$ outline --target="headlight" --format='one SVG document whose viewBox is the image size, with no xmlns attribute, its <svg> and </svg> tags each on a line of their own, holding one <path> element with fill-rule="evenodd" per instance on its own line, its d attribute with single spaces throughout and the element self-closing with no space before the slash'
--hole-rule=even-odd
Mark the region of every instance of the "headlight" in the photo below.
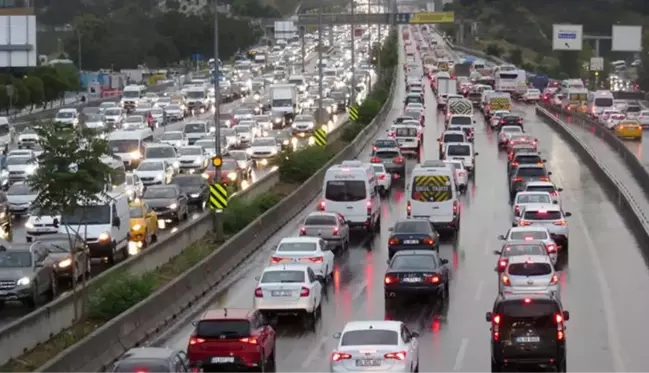
<svg viewBox="0 0 649 373">
<path fill-rule="evenodd" d="M 177 169 L 177 167 L 178 169 L 180 165 L 179 161 L 174 161 L 173 163 L 173 167 Z"/>
<path fill-rule="evenodd" d="M 71 261 L 70 257 L 59 262 L 57 265 L 60 268 L 64 268 L 69 267 L 72 263 L 72 259 Z"/>
<path fill-rule="evenodd" d="M 204 173 L 200 175 L 202 176 L 201 177 L 204 179 L 209 179 L 209 174 L 205 173 Z"/>
<path fill-rule="evenodd" d="M 28 229 L 34 229 L 34 225 L 31 223 L 30 222 L 26 222 L 25 224 L 25 228 Z"/>
<path fill-rule="evenodd" d="M 252 155 L 253 154 L 253 150 L 252 148 L 248 148 L 247 147 L 246 152 L 248 155 Z"/>
<path fill-rule="evenodd" d="M 193 198 L 197 198 L 201 195 L 197 193 L 193 193 L 195 194 L 191 194 L 190 197 Z"/>
<path fill-rule="evenodd" d="M 19 279 L 18 278 L 17 282 L 16 282 L 18 286 L 26 286 L 30 284 L 31 283 L 31 279 L 27 277 L 23 277 Z"/>
<path fill-rule="evenodd" d="M 253 97 L 255 101 L 258 101 L 260 99 L 260 95 L 259 94 L 255 94 Z"/>
<path fill-rule="evenodd" d="M 28 166 L 25 171 L 26 173 L 30 175 L 34 173 L 36 171 L 37 167 L 35 166 Z"/>
<path fill-rule="evenodd" d="M 0 176 L 3 177 L 9 176 L 7 175 L 9 174 L 8 170 L 3 170 L 0 172 Z"/>
<path fill-rule="evenodd" d="M 107 232 L 103 232 L 99 235 L 98 240 L 99 241 L 106 241 L 110 240 L 110 234 Z"/>
<path fill-rule="evenodd" d="M 203 160 L 201 157 L 197 157 L 194 162 L 196 164 L 201 164 Z"/>
<path fill-rule="evenodd" d="M 275 118 L 274 121 L 276 123 L 280 123 L 282 119 L 280 118 Z"/>
<path fill-rule="evenodd" d="M 142 153 L 141 155 L 140 151 L 134 151 L 130 153 L 131 158 L 134 159 L 141 159 L 142 157 Z"/>
<path fill-rule="evenodd" d="M 230 126 L 231 125 L 231 121 L 230 120 L 226 120 L 225 122 L 226 126 Z"/>
<path fill-rule="evenodd" d="M 163 176 L 161 175 L 157 175 L 155 178 L 156 181 L 161 181 L 163 178 Z"/>
<path fill-rule="evenodd" d="M 132 229 L 132 230 L 137 231 L 141 230 L 142 226 L 139 224 L 137 224 L 133 226 Z"/>
<path fill-rule="evenodd" d="M 290 143 L 289 140 L 284 140 L 283 143 L 283 145 L 288 145 Z"/>
<path fill-rule="evenodd" d="M 228 178 L 232 181 L 235 181 L 237 178 L 237 174 L 233 172 L 232 172 L 228 174 Z"/>
<path fill-rule="evenodd" d="M 277 152 L 277 149 L 273 149 L 271 150 L 271 154 L 273 154 L 273 155 L 277 154 L 278 150 Z"/>
<path fill-rule="evenodd" d="M 173 203 L 167 207 L 173 210 L 177 209 L 178 207 L 178 205 L 176 203 Z"/>
</svg>

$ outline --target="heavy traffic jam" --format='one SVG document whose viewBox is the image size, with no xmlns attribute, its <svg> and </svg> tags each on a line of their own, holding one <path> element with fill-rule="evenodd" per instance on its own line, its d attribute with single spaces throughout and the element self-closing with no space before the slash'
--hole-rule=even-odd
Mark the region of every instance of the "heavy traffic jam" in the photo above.
<svg viewBox="0 0 649 373">
<path fill-rule="evenodd" d="M 444 316 L 434 316 L 431 326 L 405 317 L 408 311 L 445 310 L 448 306 L 454 284 L 459 241 L 466 208 L 478 184 L 495 175 L 478 172 L 483 161 L 475 143 L 492 144 L 506 160 L 507 199 L 496 203 L 509 204 L 508 216 L 490 215 L 480 219 L 504 220 L 510 228 L 498 237 L 500 244 L 481 265 L 493 268 L 493 281 L 498 284 L 491 310 L 469 310 L 472 317 L 484 320 L 484 338 L 489 338 L 489 359 L 481 367 L 492 371 L 549 369 L 567 371 L 566 324 L 571 315 L 562 305 L 560 275 L 567 265 L 570 236 L 567 220 L 572 214 L 564 210 L 559 188 L 553 182 L 538 139 L 526 132 L 525 117 L 514 110 L 514 100 L 533 102 L 541 99 L 541 90 L 520 89 L 518 70 L 509 66 L 490 67 L 482 61 L 465 58 L 458 62 L 432 26 L 401 26 L 401 54 L 403 82 L 398 82 L 393 109 L 384 129 L 358 157 L 327 168 L 320 196 L 300 218 L 293 234 L 284 231 L 270 246 L 265 264 L 248 288 L 238 287 L 229 304 L 220 300 L 160 345 L 164 348 L 134 348 L 116 362 L 113 371 L 132 371 L 135 366 L 162 370 L 165 362 L 178 358 L 186 369 L 196 371 L 283 370 L 283 357 L 299 354 L 299 364 L 289 371 L 307 370 L 316 361 L 327 361 L 313 371 L 328 369 L 332 372 L 383 371 L 415 372 L 433 369 L 423 363 L 431 352 L 420 348 L 425 333 L 438 333 Z M 340 263 L 347 263 L 358 272 L 364 267 L 353 267 L 352 258 L 386 257 L 385 271 L 375 266 L 365 268 L 368 283 L 356 290 L 342 292 L 341 303 L 331 304 L 341 282 Z M 377 292 L 383 307 L 364 311 L 379 318 L 349 317 L 348 303 L 359 297 L 368 299 Z M 302 333 L 317 331 L 326 335 L 309 350 L 300 344 L 285 346 L 296 322 Z M 439 128 L 440 137 L 424 136 L 429 128 Z M 382 272 L 380 283 L 371 282 L 373 270 Z M 457 358 L 459 362 L 468 341 L 461 343 Z M 332 331 L 324 320 L 340 326 Z"/>
<path fill-rule="evenodd" d="M 326 125 L 330 131 L 343 122 L 349 103 L 363 101 L 374 75 L 369 59 L 370 45 L 377 40 L 363 37 L 357 44 L 357 68 L 353 73 L 350 65 L 351 52 L 348 42 L 351 30 L 347 27 L 337 27 L 325 33 L 323 60 L 317 62 L 317 38 L 311 34 L 306 35 L 304 52 L 298 37 L 279 41 L 273 47 L 260 46 L 237 58 L 233 65 L 224 65 L 210 61 L 212 67 L 220 70 L 220 106 L 216 102 L 212 74 L 196 75 L 164 93 L 152 93 L 144 85 L 129 85 L 124 88 L 119 100 L 81 109 L 73 107 L 59 109 L 52 120 L 63 126 L 95 128 L 107 141 L 110 153 L 102 160 L 112 168 L 111 189 L 104 201 L 63 216 L 55 211 L 43 211 L 32 205 L 38 194 L 25 181 L 39 167 L 38 156 L 44 151 L 33 125 L 15 125 L 15 135 L 2 139 L 7 145 L 1 166 L 0 181 L 4 191 L 0 193 L 0 225 L 7 240 L 0 246 L 0 305 L 27 305 L 26 311 L 55 297 L 85 274 L 92 275 L 143 250 L 185 222 L 189 224 L 205 209 L 208 186 L 215 178 L 216 170 L 209 160 L 215 155 L 218 140 L 224 157 L 220 177 L 233 191 L 245 189 L 272 170 L 269 161 L 286 148 L 297 149 L 314 144 L 312 134 L 318 124 L 314 115 L 320 93 L 317 80 L 318 64 L 323 68 L 323 105 L 329 115 Z M 80 225 L 77 249 L 70 246 L 68 226 L 75 232 Z M 83 253 L 74 262 L 71 252 L 80 249 Z M 214 123 L 214 111 L 220 109 L 220 123 Z M 354 91 L 350 87 L 352 72 L 357 83 Z M 215 138 L 216 125 L 220 127 L 220 138 Z"/>
</svg>

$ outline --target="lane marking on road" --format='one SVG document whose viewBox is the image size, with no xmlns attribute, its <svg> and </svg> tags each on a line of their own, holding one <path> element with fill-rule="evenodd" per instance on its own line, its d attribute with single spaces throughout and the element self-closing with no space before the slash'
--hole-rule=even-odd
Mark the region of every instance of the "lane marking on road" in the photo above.
<svg viewBox="0 0 649 373">
<path fill-rule="evenodd" d="M 469 339 L 465 337 L 461 341 L 460 346 L 458 352 L 456 356 L 455 363 L 453 369 L 455 371 L 459 371 L 462 367 L 467 348 L 469 341 Z"/>
<path fill-rule="evenodd" d="M 314 346 L 306 357 L 303 363 L 302 364 L 302 368 L 304 369 L 310 366 L 313 361 L 317 357 L 321 355 L 326 355 L 326 352 L 322 351 L 325 346 L 327 341 L 330 338 L 326 336 L 323 336 L 318 343 Z"/>
<path fill-rule="evenodd" d="M 481 299 L 481 295 L 483 288 L 484 284 L 484 280 L 480 280 L 476 288 L 476 291 L 474 299 L 475 301 L 479 301 Z"/>
</svg>

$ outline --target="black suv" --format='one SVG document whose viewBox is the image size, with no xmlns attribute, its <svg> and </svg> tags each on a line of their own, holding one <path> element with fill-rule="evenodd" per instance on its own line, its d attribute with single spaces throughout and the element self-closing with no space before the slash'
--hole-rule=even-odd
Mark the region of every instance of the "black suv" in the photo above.
<svg viewBox="0 0 649 373">
<path fill-rule="evenodd" d="M 569 320 L 569 312 L 564 310 L 558 298 L 550 294 L 500 294 L 494 302 L 493 311 L 486 314 L 486 321 L 491 323 L 491 372 L 498 372 L 514 367 L 518 369 L 521 365 L 556 369 L 557 372 L 566 372 L 567 361 L 566 344 L 566 328 L 564 322 Z"/>
</svg>

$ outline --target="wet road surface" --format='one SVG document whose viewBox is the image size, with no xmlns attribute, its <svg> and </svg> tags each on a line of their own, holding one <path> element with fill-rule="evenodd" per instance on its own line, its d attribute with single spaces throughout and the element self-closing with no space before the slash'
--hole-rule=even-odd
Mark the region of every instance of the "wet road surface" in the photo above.
<svg viewBox="0 0 649 373">
<path fill-rule="evenodd" d="M 453 272 L 449 302 L 445 305 L 409 305 L 386 316 L 384 309 L 383 280 L 387 257 L 388 228 L 406 215 L 403 186 L 396 186 L 382 206 L 382 226 L 380 235 L 351 245 L 350 250 L 336 260 L 334 279 L 326 291 L 322 307 L 322 318 L 313 331 L 303 330 L 299 323 L 278 326 L 277 355 L 277 371 L 328 371 L 330 354 L 337 342 L 331 335 L 342 330 L 347 321 L 391 318 L 404 321 L 410 329 L 420 331 L 420 370 L 425 371 L 485 371 L 489 369 L 489 326 L 484 320 L 484 313 L 490 310 L 497 291 L 497 277 L 493 270 L 496 259 L 492 253 L 500 244 L 496 237 L 510 228 L 505 155 L 497 151 L 496 136 L 485 127 L 481 115 L 475 114 L 478 120 L 475 144 L 478 152 L 475 181 L 461 199 L 461 230 L 457 242 L 445 242 L 441 247 L 441 256 L 450 260 Z M 564 188 L 562 195 L 565 210 L 574 213 L 569 220 L 571 245 L 569 265 L 561 273 L 562 298 L 572 317 L 567 324 L 568 366 L 569 371 L 639 371 L 649 366 L 649 359 L 642 342 L 649 328 L 644 321 L 649 311 L 649 300 L 643 293 L 649 286 L 649 274 L 639 253 L 639 248 L 623 221 L 585 166 L 580 165 L 571 149 L 546 125 L 536 118 L 532 107 L 519 107 L 525 113 L 526 129 L 540 139 L 540 144 L 556 184 Z M 266 264 L 275 246 L 282 237 L 297 235 L 300 221 L 312 210 L 307 210 L 286 226 L 233 275 L 229 284 L 209 308 L 251 308 L 257 277 Z M 429 120 L 425 132 L 424 159 L 437 159 L 437 145 L 434 141 L 443 130 L 443 120 L 434 107 L 434 96 L 428 90 L 426 100 Z M 185 350 L 192 325 L 184 325 L 163 344 Z M 392 111 L 383 125 L 386 129 L 402 108 L 401 97 L 397 97 Z M 403 80 L 400 74 L 396 93 L 403 94 Z M 408 174 L 416 164 L 411 159 L 408 163 Z M 368 148 L 358 159 L 368 159 Z"/>
</svg>

